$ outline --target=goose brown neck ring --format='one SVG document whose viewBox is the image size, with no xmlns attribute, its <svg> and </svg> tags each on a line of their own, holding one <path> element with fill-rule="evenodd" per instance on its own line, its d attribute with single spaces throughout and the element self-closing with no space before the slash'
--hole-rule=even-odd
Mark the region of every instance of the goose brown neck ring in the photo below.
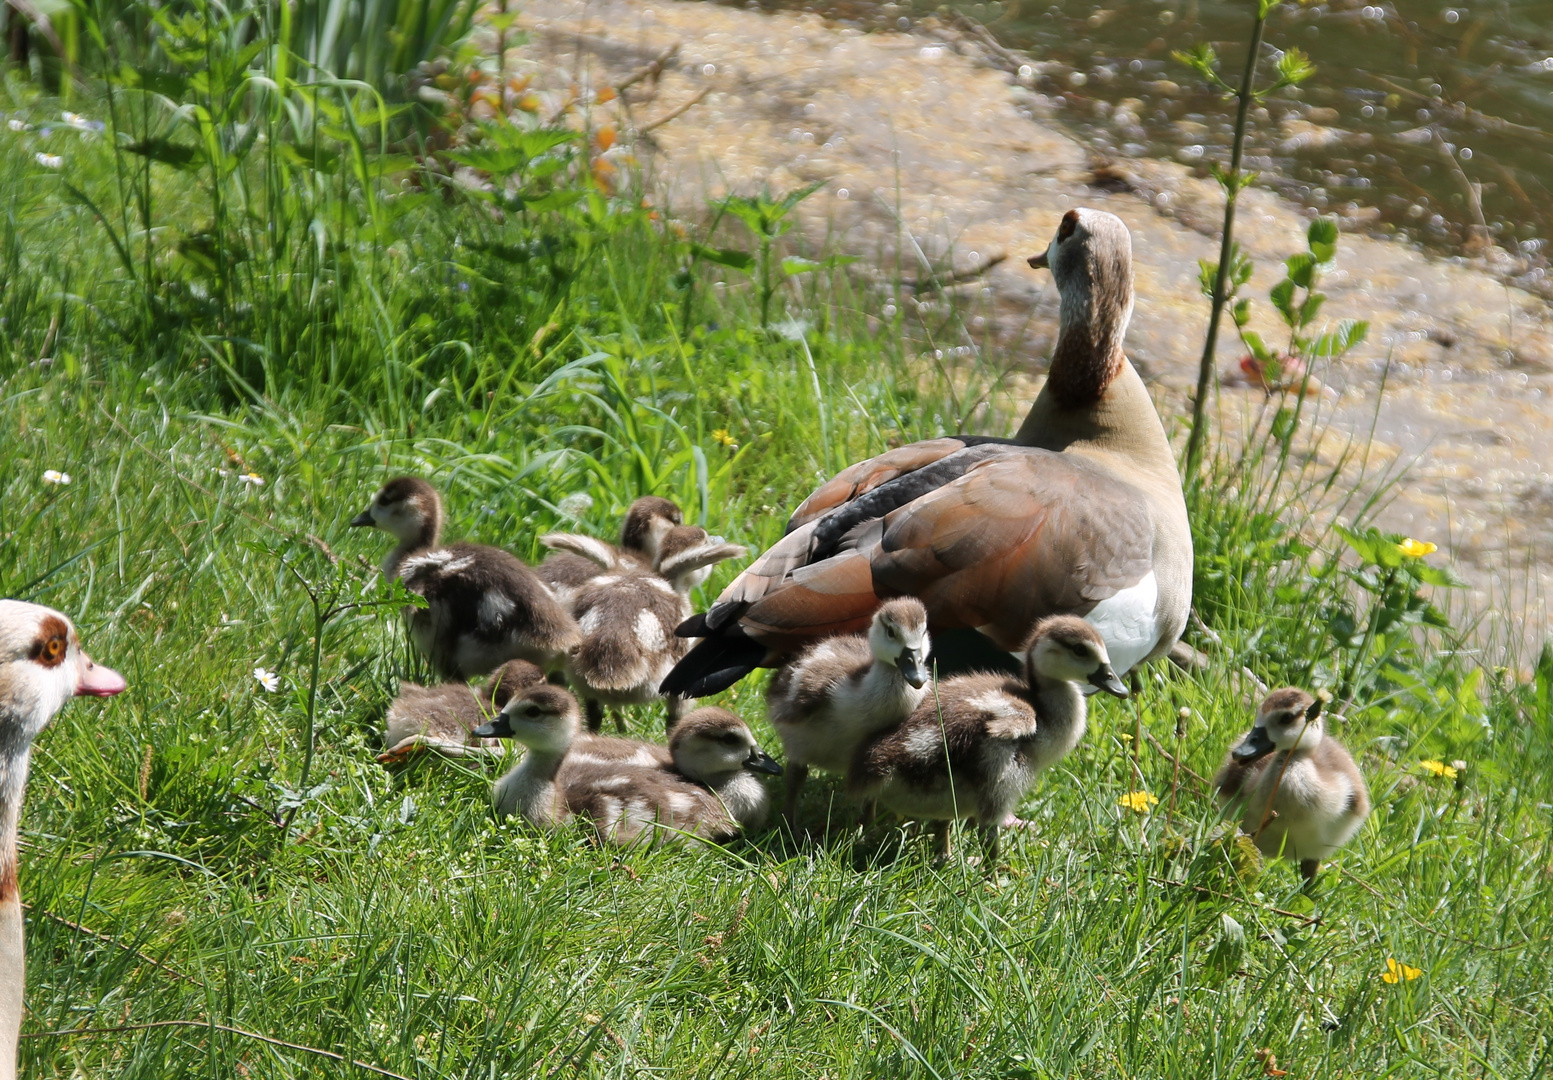
<svg viewBox="0 0 1553 1080">
<path fill-rule="evenodd" d="M 1123 341 L 1134 303 L 1130 260 L 1084 259 L 1074 270 L 1071 280 L 1063 282 L 1058 335 L 1046 387 L 1061 407 L 1072 409 L 1097 404 L 1120 372 L 1125 361 Z"/>
</svg>

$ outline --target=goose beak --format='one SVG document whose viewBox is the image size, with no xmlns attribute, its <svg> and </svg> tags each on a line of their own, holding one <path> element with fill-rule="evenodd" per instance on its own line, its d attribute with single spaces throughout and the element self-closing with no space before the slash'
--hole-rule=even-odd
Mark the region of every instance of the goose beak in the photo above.
<svg viewBox="0 0 1553 1080">
<path fill-rule="evenodd" d="M 1049 269 L 1048 255 L 1048 251 L 1044 251 L 1039 254 L 1028 258 L 1027 261 L 1029 266 L 1035 269 Z"/>
<path fill-rule="evenodd" d="M 896 663 L 902 675 L 913 688 L 922 688 L 928 680 L 929 674 L 922 656 L 915 652 L 907 650 L 898 657 Z"/>
<path fill-rule="evenodd" d="M 509 718 L 503 713 L 498 715 L 489 722 L 473 729 L 471 733 L 474 737 L 487 738 L 509 738 L 513 736 L 513 730 Z"/>
<path fill-rule="evenodd" d="M 362 512 L 348 522 L 350 527 L 371 527 L 376 525 L 368 509 Z"/>
<path fill-rule="evenodd" d="M 757 746 L 752 748 L 744 763 L 744 767 L 752 771 L 774 775 L 783 775 L 783 767 Z"/>
<path fill-rule="evenodd" d="M 1260 759 L 1277 749 L 1264 727 L 1259 726 L 1252 729 L 1233 750 L 1232 757 L 1238 762 L 1249 763 Z"/>
<path fill-rule="evenodd" d="M 1103 664 L 1091 674 L 1090 679 L 1091 684 L 1098 688 L 1119 698 L 1127 698 L 1129 694 L 1128 688 L 1117 676 L 1109 664 Z"/>
<path fill-rule="evenodd" d="M 80 662 L 80 674 L 75 694 L 81 696 L 110 697 L 118 694 L 126 689 L 127 683 L 121 675 L 112 669 L 96 664 L 83 653 Z"/>
</svg>

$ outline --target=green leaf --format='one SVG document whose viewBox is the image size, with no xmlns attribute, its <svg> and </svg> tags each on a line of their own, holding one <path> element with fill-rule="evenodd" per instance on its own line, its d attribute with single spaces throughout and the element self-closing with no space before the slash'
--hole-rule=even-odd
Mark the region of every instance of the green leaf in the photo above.
<svg viewBox="0 0 1553 1080">
<path fill-rule="evenodd" d="M 1242 336 L 1245 343 L 1257 360 L 1265 365 L 1275 362 L 1275 356 L 1257 332 L 1248 330 L 1244 332 Z"/>
<path fill-rule="evenodd" d="M 735 249 L 710 247 L 693 241 L 689 246 L 692 253 L 697 258 L 716 264 L 749 273 L 754 267 L 756 261 L 751 254 Z"/>
<path fill-rule="evenodd" d="M 1199 259 L 1199 285 L 1203 296 L 1211 300 L 1214 295 L 1218 268 L 1219 264 Z"/>
<path fill-rule="evenodd" d="M 525 210 L 538 213 L 554 211 L 575 205 L 585 197 L 585 192 L 577 190 L 567 190 L 563 189 L 536 196 L 522 195 Z"/>
<path fill-rule="evenodd" d="M 1319 217 L 1312 221 L 1307 230 L 1307 240 L 1312 253 L 1316 255 L 1319 261 L 1328 261 L 1332 257 L 1339 239 L 1339 230 L 1335 218 Z M 1317 248 L 1324 249 L 1324 254 Z"/>
<path fill-rule="evenodd" d="M 182 171 L 192 171 L 203 167 L 207 160 L 203 151 L 198 147 L 175 142 L 165 136 L 140 141 L 126 145 L 124 149 L 129 152 Z"/>
<path fill-rule="evenodd" d="M 1285 260 L 1288 276 L 1294 285 L 1307 289 L 1311 288 L 1312 278 L 1316 265 L 1316 259 L 1308 253 L 1299 253 Z"/>
<path fill-rule="evenodd" d="M 1368 534 L 1360 534 L 1340 524 L 1334 524 L 1334 531 L 1347 542 L 1365 564 L 1373 565 L 1377 563 L 1376 542 L 1378 535 L 1374 529 L 1369 530 Z"/>
<path fill-rule="evenodd" d="M 1409 568 L 1411 574 L 1420 582 L 1438 587 L 1457 588 L 1466 587 L 1468 583 L 1458 574 L 1448 566 L 1436 566 L 1417 561 Z"/>
<path fill-rule="evenodd" d="M 1287 407 L 1277 409 L 1270 428 L 1271 437 L 1279 443 L 1286 443 L 1292 435 L 1296 429 L 1295 418 L 1295 410 Z"/>
<path fill-rule="evenodd" d="M 1305 52 L 1296 47 L 1290 47 L 1278 59 L 1278 81 L 1283 85 L 1294 85 L 1304 81 L 1314 74 L 1316 69 Z"/>
<path fill-rule="evenodd" d="M 1249 321 L 1250 299 L 1241 299 L 1236 302 L 1231 309 L 1232 317 L 1237 327 L 1244 328 Z"/>
<path fill-rule="evenodd" d="M 1291 327 L 1296 324 L 1296 320 L 1293 305 L 1293 296 L 1295 289 L 1295 283 L 1286 277 L 1269 291 L 1269 299 L 1282 316 L 1285 323 Z"/>
<path fill-rule="evenodd" d="M 120 85 L 162 95 L 176 101 L 182 101 L 188 87 L 188 77 L 175 73 L 156 71 L 127 64 L 122 64 L 111 80 Z"/>
<path fill-rule="evenodd" d="M 1310 293 L 1300 308 L 1298 322 L 1300 326 L 1308 326 L 1316 317 L 1325 301 L 1326 297 L 1323 293 Z"/>
</svg>

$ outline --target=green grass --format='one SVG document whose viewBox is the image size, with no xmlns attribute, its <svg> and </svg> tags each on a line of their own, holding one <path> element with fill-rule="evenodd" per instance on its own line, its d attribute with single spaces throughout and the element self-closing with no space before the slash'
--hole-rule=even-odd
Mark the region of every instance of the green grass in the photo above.
<svg viewBox="0 0 1553 1080">
<path fill-rule="evenodd" d="M 814 783 L 802 842 L 771 831 L 727 848 L 615 853 L 491 818 L 487 772 L 437 761 L 391 776 L 372 761 L 382 712 L 399 678 L 421 675 L 391 615 L 350 611 L 325 628 L 311 790 L 301 791 L 313 614 L 297 575 L 374 595 L 382 538 L 345 528 L 386 474 L 416 470 L 448 492 L 451 534 L 503 545 L 531 559 L 565 495 L 592 495 L 582 527 L 607 535 L 632 497 L 651 492 L 680 499 L 694 520 L 758 550 L 821 476 L 884 446 L 958 427 L 1010 431 L 1017 408 L 995 378 L 1010 358 L 976 354 L 943 369 L 919 358 L 954 327 L 877 319 L 883 299 L 834 272 L 782 281 L 772 303 L 810 325 L 793 339 L 759 329 L 760 291 L 699 261 L 632 197 L 588 192 L 570 207 L 508 214 L 451 190 L 410 194 L 386 231 L 373 219 L 374 179 L 244 155 L 230 169 L 176 170 L 77 136 L 0 132 L 0 431 L 0 589 L 72 613 L 91 652 L 130 680 L 122 698 L 72 704 L 38 743 L 24 824 L 30 972 L 22 1067 L 30 1077 L 370 1076 L 308 1047 L 404 1076 L 1203 1077 L 1260 1075 L 1254 1051 L 1269 1047 L 1289 1075 L 1537 1077 L 1547 1068 L 1553 1022 L 1550 661 L 1529 684 L 1460 656 L 1453 632 L 1429 626 L 1411 585 L 1362 568 L 1328 524 L 1334 509 L 1359 528 L 1373 506 L 1342 503 L 1347 484 L 1268 433 L 1243 460 L 1225 448 L 1191 498 L 1199 554 L 1197 607 L 1219 642 L 1192 632 L 1215 666 L 1196 677 L 1157 666 L 1135 703 L 1096 702 L 1090 737 L 1022 807 L 1039 828 L 1009 837 L 1003 866 L 931 865 L 924 843 L 892 827 L 860 839 L 835 784 Z M 1252 713 L 1245 667 L 1263 679 L 1356 687 L 1341 737 L 1363 760 L 1377 810 L 1310 894 L 1287 864 L 1240 878 L 1201 783 Z M 41 125 L 58 107 L 12 80 L 12 110 Z M 727 697 L 770 745 L 755 684 Z M 1420 759 L 1468 762 L 1454 783 L 1422 772 Z M 1162 800 L 1147 817 L 1117 805 L 1135 790 Z M 283 690 L 269 695 L 252 677 L 258 664 L 282 674 Z M 1422 973 L 1393 985 L 1381 980 L 1389 957 Z M 161 122 L 124 90 L 123 115 Z M 41 151 L 69 154 L 59 172 L 35 164 Z M 751 244 L 726 223 L 716 245 Z M 70 486 L 44 484 L 44 469 L 70 472 Z"/>
</svg>

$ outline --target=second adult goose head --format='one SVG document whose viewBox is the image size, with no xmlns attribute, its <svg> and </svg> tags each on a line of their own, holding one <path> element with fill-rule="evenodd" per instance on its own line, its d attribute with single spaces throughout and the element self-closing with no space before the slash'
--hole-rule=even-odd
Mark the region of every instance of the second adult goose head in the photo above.
<svg viewBox="0 0 1553 1080">
<path fill-rule="evenodd" d="M 401 579 L 409 590 L 425 597 L 428 607 L 407 612 L 411 641 L 443 678 L 462 679 L 484 675 L 509 659 L 526 659 L 549 671 L 558 670 L 566 653 L 580 637 L 574 620 L 532 570 L 511 554 L 496 547 L 463 543 L 441 545 L 442 503 L 434 487 L 419 478 L 402 477 L 384 484 L 364 511 L 351 521 L 352 527 L 376 527 L 390 533 L 399 542 L 382 564 L 386 577 Z"/>
<path fill-rule="evenodd" d="M 689 621 L 679 633 L 703 639 L 665 680 L 665 691 L 700 696 L 722 689 L 758 666 L 774 666 L 810 641 L 833 634 L 861 632 L 882 598 L 911 595 L 924 602 L 937 649 L 973 655 L 972 666 L 1010 662 L 1040 618 L 1058 614 L 1080 615 L 1101 633 L 1118 672 L 1169 652 L 1184 627 L 1191 597 L 1192 540 L 1174 456 L 1147 390 L 1121 349 L 1133 302 L 1130 235 L 1121 220 L 1103 211 L 1077 208 L 1065 214 L 1040 265 L 1050 266 L 1061 294 L 1060 324 L 1048 379 L 1014 439 L 953 435 L 902 446 L 847 468 L 808 497 L 789 520 L 787 534 L 729 585 L 708 612 Z"/>
</svg>

